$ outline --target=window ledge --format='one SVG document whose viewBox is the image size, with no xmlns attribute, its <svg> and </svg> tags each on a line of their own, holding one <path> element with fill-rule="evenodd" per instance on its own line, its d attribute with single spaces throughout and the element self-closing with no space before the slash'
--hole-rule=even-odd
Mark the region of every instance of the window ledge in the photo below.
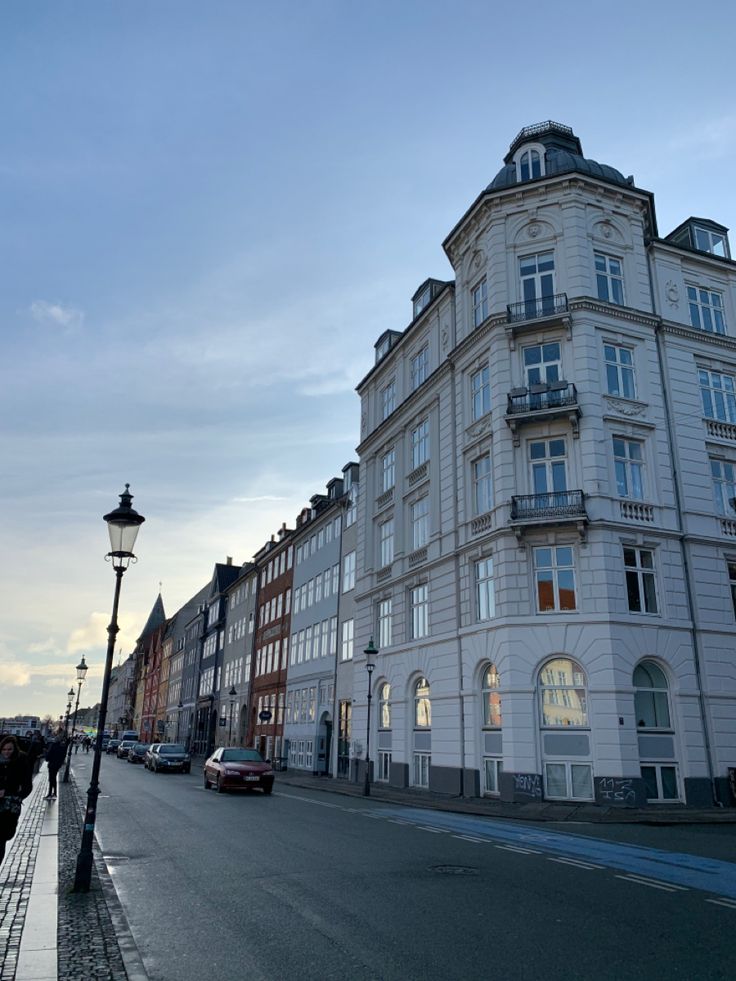
<svg viewBox="0 0 736 981">
<path fill-rule="evenodd" d="M 413 486 L 427 478 L 429 465 L 428 461 L 425 461 L 409 473 L 407 479 L 409 486 Z"/>
<path fill-rule="evenodd" d="M 376 511 L 381 510 L 393 501 L 394 492 L 394 488 L 392 487 L 377 497 L 375 503 L 375 507 Z"/>
<path fill-rule="evenodd" d="M 731 441 L 736 441 L 736 425 L 731 423 L 705 418 L 704 420 L 706 428 L 707 434 L 714 437 Z"/>
</svg>

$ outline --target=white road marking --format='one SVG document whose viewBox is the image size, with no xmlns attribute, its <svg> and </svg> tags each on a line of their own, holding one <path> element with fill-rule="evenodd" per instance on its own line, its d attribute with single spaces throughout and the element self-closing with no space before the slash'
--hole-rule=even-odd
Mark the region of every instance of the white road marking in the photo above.
<svg viewBox="0 0 736 981">
<path fill-rule="evenodd" d="M 713 899 L 711 898 L 706 899 L 707 902 L 725 907 L 736 911 L 736 901 L 726 897 L 721 897 Z"/>
<path fill-rule="evenodd" d="M 588 870 L 600 870 L 606 868 L 603 866 L 579 860 L 561 857 L 549 857 L 548 860 Z"/>
<path fill-rule="evenodd" d="M 516 846 L 500 844 L 495 845 L 496 848 L 522 854 L 541 854 L 541 852 L 533 849 L 529 849 Z"/>
<path fill-rule="evenodd" d="M 487 843 L 487 839 L 465 835 L 457 834 L 453 834 L 452 837 L 457 839 L 471 842 L 476 843 Z"/>
<path fill-rule="evenodd" d="M 441 834 L 445 833 L 444 830 L 432 827 L 426 826 L 417 826 L 417 830 L 422 830 L 436 834 Z"/>
<path fill-rule="evenodd" d="M 684 888 L 641 878 L 633 875 L 629 876 L 619 875 L 614 876 L 621 880 L 635 883 L 668 892 L 673 893 Z"/>
</svg>

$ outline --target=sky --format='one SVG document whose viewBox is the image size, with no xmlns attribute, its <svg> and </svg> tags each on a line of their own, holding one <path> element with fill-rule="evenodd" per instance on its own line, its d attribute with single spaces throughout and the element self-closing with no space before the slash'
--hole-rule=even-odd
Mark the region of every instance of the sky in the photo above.
<svg viewBox="0 0 736 981">
<path fill-rule="evenodd" d="M 573 127 L 587 156 L 615 167 L 655 194 L 660 235 L 692 214 L 735 226 L 736 119 L 731 68 L 736 7 L 720 2 L 525 3 L 419 0 L 217 0 L 39 0 L 0 5 L 0 542 L 0 714 L 60 714 L 81 653 L 91 665 L 81 704 L 99 700 L 114 582 L 103 515 L 114 508 L 126 481 L 145 520 L 136 545 L 138 561 L 123 578 L 117 658 L 130 652 L 160 589 L 169 616 L 209 580 L 215 561 L 246 561 L 356 456 L 360 412 L 354 386 L 372 366 L 374 341 L 386 329 L 403 330 L 411 320 L 411 296 L 425 277 L 453 278 L 441 241 L 500 168 L 509 145 L 521 127 L 551 118 Z"/>
</svg>

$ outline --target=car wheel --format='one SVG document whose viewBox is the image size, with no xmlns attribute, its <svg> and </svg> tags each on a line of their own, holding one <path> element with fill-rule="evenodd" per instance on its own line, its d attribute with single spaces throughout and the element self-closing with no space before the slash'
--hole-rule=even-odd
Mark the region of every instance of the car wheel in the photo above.
<svg viewBox="0 0 736 981">
<path fill-rule="evenodd" d="M 154 773 L 158 773 L 159 767 L 158 768 L 158 764 L 155 760 L 154 762 L 151 767 L 151 768 Z"/>
<path fill-rule="evenodd" d="M 205 790 L 210 789 L 211 785 L 211 784 L 206 775 L 205 773 L 203 780 L 204 788 Z"/>
<path fill-rule="evenodd" d="M 269 795 L 271 794 L 273 790 L 272 786 L 265 786 L 262 788 L 264 794 Z"/>
<path fill-rule="evenodd" d="M 225 788 L 222 782 L 220 774 L 218 775 L 216 785 L 216 790 L 219 795 L 225 793 Z"/>
</svg>

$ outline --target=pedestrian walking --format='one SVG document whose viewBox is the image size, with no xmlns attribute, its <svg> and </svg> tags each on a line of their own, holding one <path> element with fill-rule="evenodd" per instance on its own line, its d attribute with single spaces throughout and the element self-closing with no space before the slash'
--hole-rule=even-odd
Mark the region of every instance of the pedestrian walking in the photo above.
<svg viewBox="0 0 736 981">
<path fill-rule="evenodd" d="M 32 788 L 32 776 L 29 762 L 19 749 L 17 741 L 13 736 L 6 736 L 0 740 L 0 863 L 4 857 L 6 845 L 15 835 L 23 801 L 30 793 Z"/>
<path fill-rule="evenodd" d="M 30 746 L 27 753 L 33 776 L 39 772 L 41 761 L 44 754 L 45 742 L 40 732 L 37 731 L 33 734 Z"/>
<path fill-rule="evenodd" d="M 57 778 L 58 772 L 64 762 L 66 754 L 66 743 L 63 737 L 58 737 L 51 743 L 46 752 L 45 757 L 47 764 L 49 780 L 49 788 L 45 799 L 53 799 L 57 797 Z"/>
<path fill-rule="evenodd" d="M 88 735 L 84 737 L 84 749 L 86 753 L 89 753 L 92 743 L 91 739 Z"/>
</svg>

